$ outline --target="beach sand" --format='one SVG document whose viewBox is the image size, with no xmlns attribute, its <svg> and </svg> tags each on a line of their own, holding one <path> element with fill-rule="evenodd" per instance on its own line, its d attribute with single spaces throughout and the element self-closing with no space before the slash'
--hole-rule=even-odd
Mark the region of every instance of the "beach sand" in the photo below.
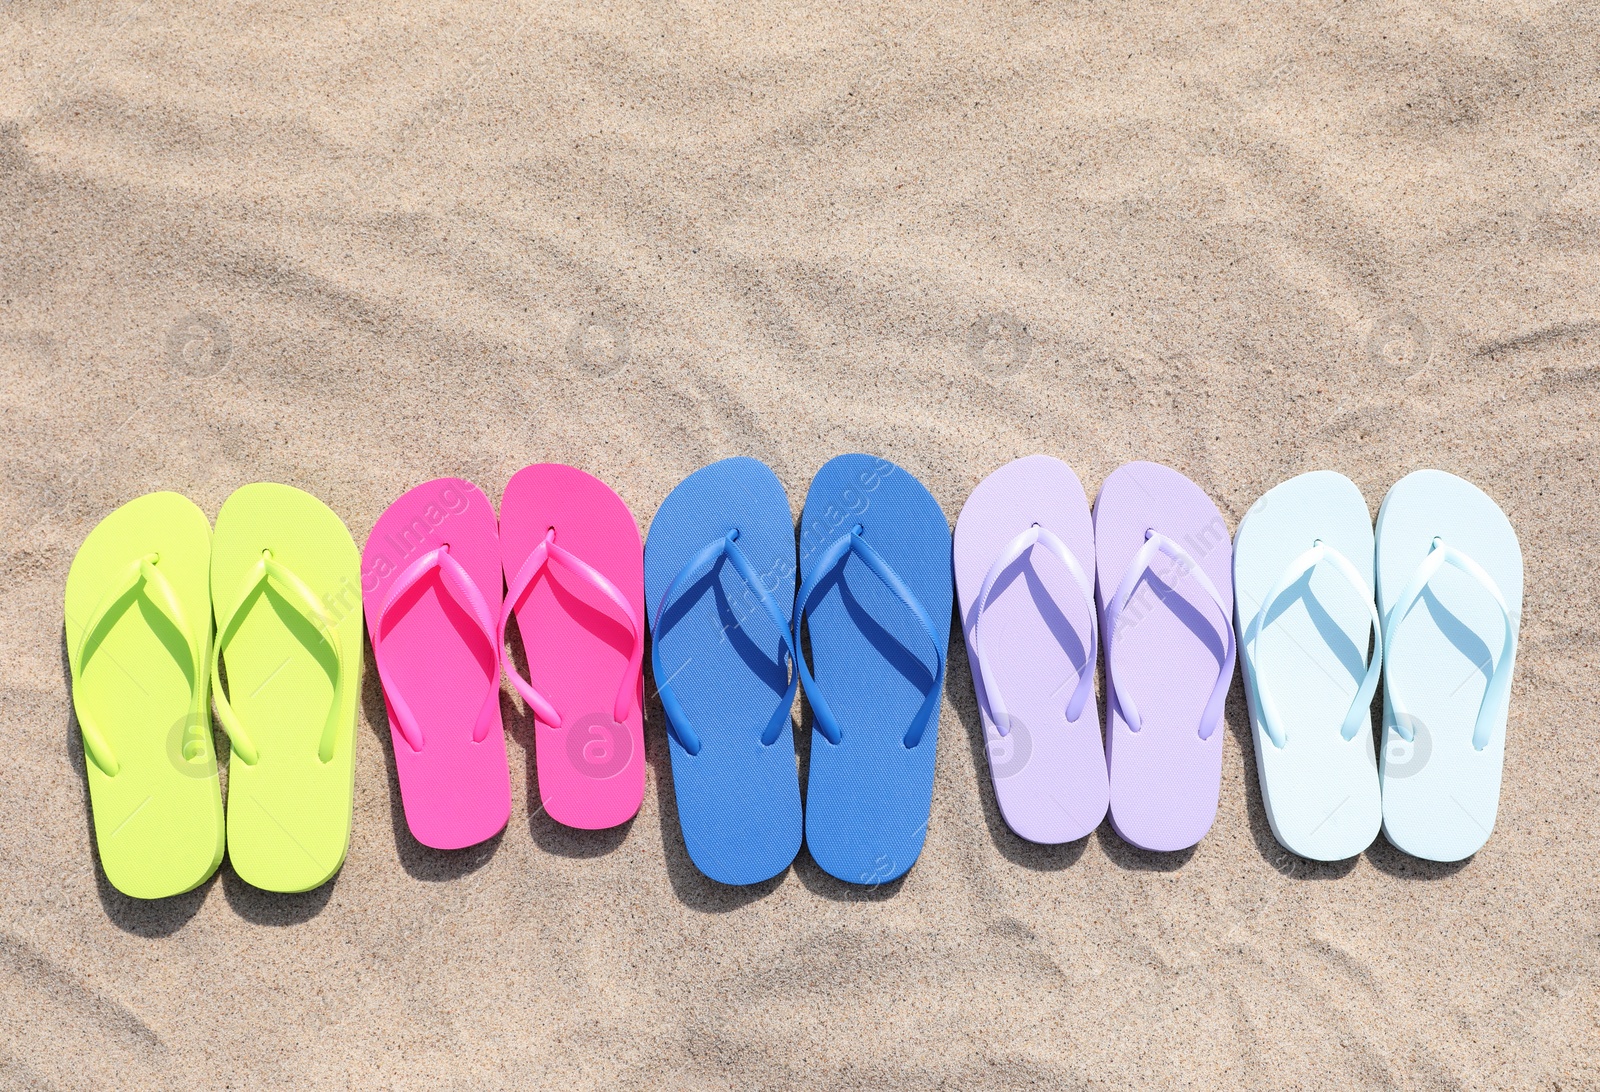
<svg viewBox="0 0 1600 1092">
<path fill-rule="evenodd" d="M 0 605 L 0 1083 L 6 1086 L 760 1088 L 1267 1087 L 1600 1088 L 1600 776 L 1596 692 L 1600 231 L 1600 17 L 1583 4 L 1252 4 L 658 5 L 159 5 L 11 0 L 0 22 L 0 500 L 9 575 Z M 748 454 L 772 465 L 798 510 L 815 469 L 849 450 L 886 455 L 927 483 L 953 522 L 971 488 L 1006 460 L 1040 451 L 1066 459 L 1090 489 L 1133 458 L 1174 465 L 1212 494 L 1232 528 L 1260 493 L 1298 472 L 1331 467 L 1356 480 L 1374 512 L 1391 483 L 1422 466 L 1467 476 L 1503 506 L 1521 537 L 1528 580 L 1498 828 L 1470 862 L 1433 866 L 1379 843 L 1344 865 L 1311 865 L 1276 847 L 1262 810 L 1241 687 L 1233 687 L 1216 826 L 1191 853 L 1148 855 L 1102 829 L 1063 848 L 1026 844 L 1004 828 L 989 783 L 968 663 L 954 627 L 927 848 L 907 878 L 873 890 L 836 883 L 808 859 L 756 889 L 722 889 L 695 872 L 677 826 L 659 702 L 647 709 L 650 776 L 643 810 L 623 829 L 585 834 L 530 814 L 531 721 L 505 688 L 514 818 L 493 843 L 451 855 L 422 849 L 404 829 L 378 680 L 368 658 L 349 858 L 334 883 L 299 897 L 250 889 L 227 866 L 191 895 L 145 905 L 111 890 L 96 862 L 61 635 L 63 583 L 76 547 L 106 512 L 148 490 L 180 490 L 212 515 L 241 483 L 270 479 L 312 491 L 342 515 L 359 545 L 388 501 L 420 480 L 461 474 L 497 498 L 511 472 L 533 461 L 567 461 L 607 480 L 647 526 L 665 493 L 707 461 Z"/>
</svg>

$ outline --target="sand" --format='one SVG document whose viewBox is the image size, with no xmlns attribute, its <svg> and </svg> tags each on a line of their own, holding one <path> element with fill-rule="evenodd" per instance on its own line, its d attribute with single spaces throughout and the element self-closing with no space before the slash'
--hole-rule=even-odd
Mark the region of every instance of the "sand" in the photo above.
<svg viewBox="0 0 1600 1092">
<path fill-rule="evenodd" d="M 8 575 L 0 602 L 0 1083 L 20 1087 L 980 1088 L 1114 1086 L 1600 1087 L 1600 750 L 1595 744 L 1600 286 L 1598 17 L 1583 3 L 740 5 L 162 5 L 11 0 L 0 14 L 0 507 Z M 1463 865 L 1426 865 L 1379 843 L 1345 865 L 1311 865 L 1277 848 L 1262 811 L 1241 690 L 1232 691 L 1218 821 L 1192 853 L 1135 852 L 1108 830 L 1057 849 L 1023 843 L 1003 827 L 988 780 L 968 663 L 953 639 L 927 848 L 905 880 L 870 891 L 832 881 L 803 855 L 779 880 L 744 891 L 716 887 L 688 863 L 677 824 L 659 704 L 648 709 L 650 779 L 640 815 L 618 831 L 581 834 L 529 813 L 530 721 L 506 689 L 515 812 L 503 837 L 456 855 L 423 850 L 404 830 L 376 673 L 368 665 L 350 857 L 335 882 L 301 897 L 256 892 L 223 869 L 192 895 L 144 905 L 111 890 L 97 867 L 60 635 L 62 588 L 74 550 L 104 513 L 147 490 L 181 490 L 212 515 L 239 484 L 266 478 L 314 491 L 344 517 L 358 542 L 401 490 L 437 475 L 469 476 L 494 497 L 530 461 L 569 461 L 612 483 L 645 527 L 670 487 L 707 461 L 742 453 L 770 463 L 798 508 L 817 466 L 855 449 L 889 456 L 929 485 L 953 521 L 971 488 L 1004 461 L 1038 451 L 1066 458 L 1093 492 L 1116 465 L 1144 457 L 1180 468 L 1213 495 L 1232 528 L 1260 493 L 1297 472 L 1332 467 L 1357 481 L 1372 507 L 1404 472 L 1431 465 L 1471 478 L 1507 511 L 1522 538 L 1528 582 L 1499 824 L 1489 845 Z"/>
</svg>

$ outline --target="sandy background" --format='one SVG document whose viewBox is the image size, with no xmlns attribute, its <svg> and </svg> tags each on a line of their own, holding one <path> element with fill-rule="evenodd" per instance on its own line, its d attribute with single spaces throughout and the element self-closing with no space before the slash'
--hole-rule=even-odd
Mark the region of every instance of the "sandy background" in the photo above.
<svg viewBox="0 0 1600 1092">
<path fill-rule="evenodd" d="M 1596 746 L 1597 297 L 1600 19 L 1587 4 L 1320 2 L 675 5 L 157 4 L 12 0 L 0 5 L 0 508 L 8 573 L 0 609 L 0 1082 L 6 1085 L 981 1088 L 1196 1084 L 1445 1087 L 1600 1087 L 1600 750 Z M 1499 826 L 1488 847 L 1463 866 L 1428 866 L 1379 844 L 1349 864 L 1313 867 L 1275 847 L 1260 804 L 1240 688 L 1233 689 L 1219 820 L 1197 850 L 1164 858 L 1131 850 L 1108 831 L 1053 849 L 1008 834 L 990 791 L 967 660 L 953 633 L 931 826 L 923 859 L 903 881 L 871 892 L 831 881 L 808 860 L 753 891 L 716 888 L 688 862 L 676 822 L 659 704 L 649 709 L 650 786 L 634 823 L 591 835 L 527 817 L 530 722 L 506 696 L 516 809 L 501 839 L 455 856 L 423 850 L 405 832 L 370 658 L 351 854 L 336 881 L 304 897 L 261 894 L 222 870 L 194 894 L 150 906 L 110 890 L 96 865 L 60 638 L 62 585 L 75 547 L 111 507 L 154 488 L 183 491 L 212 515 L 237 485 L 266 478 L 313 490 L 345 518 L 359 544 L 389 499 L 430 476 L 470 476 L 497 499 L 510 472 L 531 461 L 567 461 L 606 478 L 647 525 L 665 492 L 702 463 L 739 453 L 767 460 L 799 504 L 817 466 L 851 449 L 886 454 L 927 482 L 953 521 L 972 486 L 1007 459 L 1038 451 L 1067 458 L 1092 492 L 1121 461 L 1149 457 L 1182 469 L 1215 496 L 1231 527 L 1267 487 L 1314 467 L 1348 473 L 1373 506 L 1405 471 L 1435 465 L 1475 480 L 1508 511 L 1523 540 L 1528 582 Z"/>
</svg>

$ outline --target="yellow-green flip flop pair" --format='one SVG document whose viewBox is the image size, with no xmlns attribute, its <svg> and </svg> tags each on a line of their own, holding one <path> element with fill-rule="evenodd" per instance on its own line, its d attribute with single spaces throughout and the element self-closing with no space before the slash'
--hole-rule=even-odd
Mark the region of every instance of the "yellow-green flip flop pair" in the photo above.
<svg viewBox="0 0 1600 1092">
<path fill-rule="evenodd" d="M 345 524 L 314 496 L 286 486 L 260 482 L 236 490 L 219 511 L 214 534 L 203 512 L 185 497 L 168 491 L 143 496 L 116 509 L 91 532 L 74 558 L 65 590 L 65 632 L 100 859 L 112 886 L 133 897 L 160 898 L 192 890 L 214 874 L 227 844 L 235 872 L 255 887 L 284 892 L 306 891 L 328 881 L 346 858 L 352 811 L 354 730 L 360 690 L 363 631 L 359 556 Z M 209 717 L 212 699 L 232 749 L 226 824 Z"/>
</svg>

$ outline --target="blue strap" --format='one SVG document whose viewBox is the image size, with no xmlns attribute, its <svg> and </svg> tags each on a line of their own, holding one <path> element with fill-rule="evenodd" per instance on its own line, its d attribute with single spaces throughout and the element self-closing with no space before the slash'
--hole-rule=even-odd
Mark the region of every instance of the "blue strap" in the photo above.
<svg viewBox="0 0 1600 1092">
<path fill-rule="evenodd" d="M 781 635 L 790 664 L 800 663 L 790 636 L 789 625 L 779 605 L 763 585 L 746 556 L 737 544 L 739 532 L 735 527 L 722 537 L 707 544 L 680 569 L 662 597 L 655 614 L 658 623 L 664 617 L 668 604 L 673 602 L 691 577 L 724 556 L 731 560 L 736 570 L 752 590 Z M 657 629 L 652 644 L 652 667 L 670 731 L 680 744 L 691 756 L 700 754 L 703 743 L 670 685 L 670 677 L 664 672 L 660 657 L 662 643 Z M 762 732 L 761 741 L 765 747 L 775 743 L 788 720 L 799 679 L 798 674 L 791 668 L 789 686 L 782 700 Z"/>
<path fill-rule="evenodd" d="M 940 701 L 945 668 L 945 653 L 940 644 L 937 631 L 927 613 L 915 596 L 877 551 L 867 543 L 861 533 L 861 525 L 857 524 L 849 533 L 840 537 L 826 549 L 799 591 L 795 613 L 794 648 L 800 647 L 799 636 L 809 601 L 821 579 L 835 568 L 852 550 L 906 606 L 911 609 L 925 630 L 934 649 L 937 665 L 934 681 L 920 709 L 905 732 L 902 744 L 909 749 L 918 745 Z M 816 727 L 831 744 L 841 743 L 842 733 L 837 720 L 823 695 L 803 656 L 796 656 L 800 677 L 813 710 Z"/>
<path fill-rule="evenodd" d="M 1300 578 L 1325 560 L 1333 565 L 1360 597 L 1368 612 L 1374 638 L 1369 663 L 1357 692 L 1347 711 L 1340 730 L 1343 740 L 1352 741 L 1367 720 L 1382 666 L 1384 641 L 1382 624 L 1373 601 L 1373 595 L 1364 578 L 1351 561 L 1330 545 L 1317 538 L 1311 548 L 1292 560 L 1284 570 L 1246 629 L 1242 649 L 1250 665 L 1264 730 L 1273 744 L 1281 750 L 1286 744 L 1287 736 L 1260 665 L 1263 655 L 1260 647 L 1270 608 Z"/>
<path fill-rule="evenodd" d="M 1468 555 L 1436 537 L 1432 541 L 1429 552 L 1389 611 L 1384 624 L 1384 660 L 1387 665 L 1384 680 L 1396 730 L 1406 741 L 1413 741 L 1415 733 L 1411 717 L 1399 698 L 1393 660 L 1396 635 L 1427 584 L 1443 565 L 1448 564 L 1467 574 L 1489 593 L 1499 610 L 1504 624 L 1502 651 L 1485 691 L 1476 720 L 1472 743 L 1475 750 L 1482 751 L 1489 743 L 1497 720 L 1504 715 L 1508 706 L 1517 645 L 1517 623 L 1500 589 L 1490 574 Z"/>
</svg>

